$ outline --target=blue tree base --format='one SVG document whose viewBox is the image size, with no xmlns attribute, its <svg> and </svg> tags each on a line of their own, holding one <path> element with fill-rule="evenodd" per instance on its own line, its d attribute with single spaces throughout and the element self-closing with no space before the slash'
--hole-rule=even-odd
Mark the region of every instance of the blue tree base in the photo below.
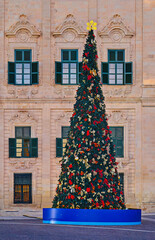
<svg viewBox="0 0 155 240">
<path fill-rule="evenodd" d="M 117 210 L 97 209 L 73 209 L 53 208 L 44 208 L 43 211 L 43 223 L 69 225 L 136 225 L 141 224 L 141 209 L 135 209 Z"/>
</svg>

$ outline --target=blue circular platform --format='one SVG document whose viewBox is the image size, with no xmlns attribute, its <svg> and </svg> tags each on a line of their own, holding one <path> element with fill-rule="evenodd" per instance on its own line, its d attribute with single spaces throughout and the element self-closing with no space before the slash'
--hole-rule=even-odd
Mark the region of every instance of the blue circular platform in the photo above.
<svg viewBox="0 0 155 240">
<path fill-rule="evenodd" d="M 73 209 L 53 208 L 44 208 L 43 211 L 43 223 L 55 224 L 78 225 L 136 225 L 141 224 L 141 209 L 135 209 L 117 210 L 97 209 Z"/>
</svg>

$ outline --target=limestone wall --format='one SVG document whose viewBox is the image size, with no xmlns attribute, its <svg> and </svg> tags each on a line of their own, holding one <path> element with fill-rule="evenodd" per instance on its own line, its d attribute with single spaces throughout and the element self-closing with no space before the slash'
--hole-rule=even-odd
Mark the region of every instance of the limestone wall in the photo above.
<svg viewBox="0 0 155 240">
<path fill-rule="evenodd" d="M 125 198 L 128 207 L 141 207 L 149 211 L 153 211 L 155 199 L 153 185 L 154 150 L 155 146 L 154 138 L 155 126 L 154 122 L 155 112 L 155 94 L 154 90 L 155 82 L 154 54 L 155 50 L 155 32 L 154 28 L 155 8 L 153 1 L 143 0 L 74 0 L 6 0 L 0 2 L 0 63 L 0 128 L 1 132 L 0 137 L 0 208 L 20 207 L 13 204 L 13 173 L 32 173 L 32 207 L 50 207 L 55 190 L 60 170 L 59 158 L 56 158 L 56 137 L 61 137 L 61 126 L 69 126 L 69 121 L 73 108 L 77 86 L 55 85 L 55 61 L 61 61 L 61 49 L 78 49 L 78 60 L 82 61 L 82 54 L 86 37 L 86 23 L 92 19 L 98 22 L 98 29 L 95 33 L 97 41 L 99 59 L 98 66 L 101 71 L 101 62 L 107 61 L 107 49 L 125 49 L 125 62 L 133 62 L 133 85 L 103 85 L 103 89 L 110 126 L 124 126 L 124 158 L 119 159 L 119 171 L 124 173 Z M 23 86 L 8 85 L 8 61 L 14 61 L 14 49 L 32 49 L 32 61 L 39 61 L 39 85 Z M 8 138 L 14 137 L 15 126 L 31 126 L 33 137 L 38 137 L 39 143 L 38 159 L 8 159 Z"/>
</svg>

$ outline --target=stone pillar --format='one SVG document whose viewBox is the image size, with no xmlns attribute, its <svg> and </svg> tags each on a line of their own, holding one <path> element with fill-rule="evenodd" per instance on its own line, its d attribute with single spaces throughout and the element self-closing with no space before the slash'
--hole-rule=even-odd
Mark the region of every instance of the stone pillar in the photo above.
<svg viewBox="0 0 155 240">
<path fill-rule="evenodd" d="M 42 117 L 42 207 L 51 207 L 50 190 L 50 108 L 48 104 L 43 104 Z M 42 30 L 43 34 L 42 39 L 42 58 L 43 80 L 42 78 L 43 85 L 47 87 L 50 86 L 51 77 L 50 76 L 51 70 L 50 55 L 51 49 L 50 39 L 51 41 L 50 18 L 50 10 L 51 12 L 50 4 L 51 0 L 43 0 L 42 3 Z"/>
<path fill-rule="evenodd" d="M 50 60 L 51 44 L 51 36 L 50 19 L 51 15 L 50 13 L 51 9 L 50 4 L 50 0 L 43 0 L 42 3 L 42 33 L 43 31 L 42 38 L 42 63 L 43 75 L 42 73 L 43 78 L 42 81 L 44 86 L 50 86 L 51 76 L 51 64 Z"/>
<path fill-rule="evenodd" d="M 142 128 L 142 116 L 141 103 L 136 103 L 136 140 L 135 145 L 136 143 L 135 154 L 135 195 L 137 206 L 137 207 L 141 207 L 142 199 L 142 132 L 141 134 Z M 143 34 L 142 30 L 143 22 L 143 0 L 138 0 L 140 1 L 136 1 L 135 9 L 136 15 L 136 64 L 135 69 L 136 73 L 135 74 L 136 78 L 135 79 L 135 83 L 137 86 L 141 86 L 143 79 Z M 141 98 L 142 95 L 142 88 L 139 88 L 139 92 Z"/>
<path fill-rule="evenodd" d="M 88 9 L 89 7 L 88 12 L 88 19 L 89 17 L 88 21 L 91 21 L 92 20 L 97 22 L 97 6 L 98 8 L 97 4 L 97 0 L 89 0 L 89 2 Z"/>
<path fill-rule="evenodd" d="M 3 189 L 4 183 L 4 118 L 3 109 L 0 109 L 0 134 L 1 132 L 0 137 L 0 209 L 3 209 L 4 207 L 4 187 Z"/>
<path fill-rule="evenodd" d="M 48 104 L 44 104 L 42 112 L 42 207 L 51 207 L 52 203 L 50 202 L 52 201 L 50 198 L 50 105 Z"/>
<path fill-rule="evenodd" d="M 0 209 L 3 209 L 4 207 L 4 112 L 2 104 L 0 107 Z M 4 45 L 4 0 L 2 1 L 0 1 L 0 43 L 1 41 L 0 48 L 0 62 L 1 62 L 0 67 L 0 71 L 1 79 L 0 77 L 1 82 L 0 87 L 0 93 L 2 93 L 2 86 L 4 82 Z"/>
</svg>

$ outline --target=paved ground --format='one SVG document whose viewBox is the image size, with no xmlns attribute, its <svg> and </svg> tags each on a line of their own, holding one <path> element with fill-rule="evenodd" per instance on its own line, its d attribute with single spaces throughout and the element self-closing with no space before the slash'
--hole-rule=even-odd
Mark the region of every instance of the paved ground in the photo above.
<svg viewBox="0 0 155 240">
<path fill-rule="evenodd" d="M 42 224 L 42 220 L 36 219 L 27 219 L 29 218 L 22 219 L 0 220 L 0 240 L 155 240 L 155 215 L 143 215 L 142 225 L 132 226 L 73 226 L 69 225 L 69 226 L 60 225 Z"/>
</svg>

